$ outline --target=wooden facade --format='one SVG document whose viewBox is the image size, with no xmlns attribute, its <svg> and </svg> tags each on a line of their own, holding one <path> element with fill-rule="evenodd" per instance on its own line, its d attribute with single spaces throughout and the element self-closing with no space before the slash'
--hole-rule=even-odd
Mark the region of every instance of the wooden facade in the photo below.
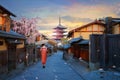
<svg viewBox="0 0 120 80">
<path fill-rule="evenodd" d="M 82 36 L 83 39 L 88 39 L 89 41 L 89 35 L 92 34 L 103 34 L 103 33 L 105 29 L 105 24 L 100 21 L 95 20 L 97 21 L 92 22 L 77 28 L 70 31 L 69 31 L 68 35 L 70 35 L 68 37 L 74 38 Z"/>
<path fill-rule="evenodd" d="M 23 63 L 24 63 L 25 57 L 24 58 L 25 54 L 25 38 L 26 40 L 25 36 L 19 34 L 11 30 L 11 20 L 10 16 L 14 16 L 15 18 L 15 15 L 0 5 L 0 73 L 5 73 L 10 71 L 16 68 L 17 68 L 17 66 Z"/>
<path fill-rule="evenodd" d="M 98 34 L 93 34 L 95 35 L 91 35 L 90 38 L 90 44 L 91 42 L 90 47 L 91 51 L 90 49 L 90 54 L 89 59 L 90 57 L 89 66 L 91 70 L 95 70 L 100 68 L 107 69 L 111 68 L 113 69 L 120 70 L 120 60 L 119 62 L 120 56 L 119 57 L 120 53 L 120 49 L 119 51 L 120 47 L 120 35 L 118 34 L 106 34 L 102 35 Z"/>
<path fill-rule="evenodd" d="M 21 35 L 14 34 L 14 37 L 12 33 L 11 35 L 11 32 L 7 32 L 7 35 L 5 31 L 3 35 L 3 31 L 0 31 L 0 41 L 2 44 L 0 46 L 0 57 L 1 55 L 0 59 L 1 63 L 0 61 L 0 66 L 3 71 L 0 71 L 1 72 L 5 72 L 10 71 L 16 68 L 17 68 L 18 65 L 22 63 L 24 63 L 26 53 L 25 52 L 25 37 L 19 36 Z"/>
<path fill-rule="evenodd" d="M 84 44 L 79 45 L 79 43 L 77 43 L 73 45 L 72 44 L 71 50 L 75 57 L 83 60 L 89 62 L 89 66 L 91 70 L 97 69 L 101 67 L 102 65 L 102 67 L 106 67 L 106 65 L 108 69 L 110 63 L 110 67 L 115 65 L 115 66 L 119 67 L 119 63 L 120 63 L 119 61 L 114 62 L 114 61 L 115 60 L 118 60 L 118 57 L 115 56 L 115 57 L 113 55 L 119 54 L 119 49 L 116 53 L 113 51 L 111 51 L 111 49 L 117 50 L 118 49 L 119 40 L 117 37 L 119 37 L 120 31 L 120 18 L 113 18 L 111 21 L 111 23 L 107 23 L 107 21 L 103 22 L 104 21 L 95 21 L 91 23 L 85 25 L 77 28 L 70 31 L 69 32 L 68 37 L 73 39 L 77 37 L 82 37 L 84 39 L 89 40 L 89 43 L 86 45 L 82 45 Z M 90 35 L 98 35 L 103 36 L 102 39 L 98 39 L 100 38 L 99 36 L 94 38 L 94 42 L 91 38 Z M 105 39 L 104 35 L 107 35 L 109 38 L 110 36 L 109 35 L 111 35 L 113 40 L 117 40 L 115 41 L 110 40 L 110 38 L 105 42 L 104 37 Z M 107 55 L 102 54 L 109 49 L 110 50 L 110 51 L 106 52 Z M 114 57 L 115 59 L 114 60 L 113 61 L 111 57 Z M 117 45 L 118 47 L 110 47 L 113 46 L 115 46 Z M 108 44 L 107 46 L 105 45 L 106 43 Z M 91 46 L 91 45 L 95 47 L 94 48 L 92 47 Z M 108 45 L 112 45 L 110 46 L 108 46 Z M 112 55 L 112 56 L 109 55 L 113 54 Z M 112 48 L 110 49 L 108 48 Z M 98 55 L 99 53 L 99 57 Z M 93 68 L 95 69 L 92 69 Z"/>
<path fill-rule="evenodd" d="M 87 40 L 81 39 L 81 40 L 77 42 L 76 41 L 72 43 L 71 42 L 70 53 L 72 53 L 74 58 L 79 58 L 77 59 L 83 60 L 87 62 L 89 61 L 89 41 Z M 69 50 L 69 49 L 68 48 L 68 50 Z"/>
<path fill-rule="evenodd" d="M 104 34 L 105 32 L 106 27 L 105 23 L 101 22 L 103 21 L 95 20 L 97 21 L 92 22 L 77 28 L 70 31 L 69 30 L 68 37 L 71 38 L 75 38 L 82 37 L 84 39 L 89 40 L 90 36 L 90 35 L 95 34 Z M 120 34 L 120 23 L 118 22 L 117 24 L 112 27 L 112 34 Z M 81 48 L 77 49 L 79 47 L 75 47 L 74 45 L 75 49 L 71 48 L 72 49 L 72 53 L 74 53 L 74 56 L 79 57 L 77 55 L 79 51 L 79 55 L 80 53 L 79 49 Z M 87 51 L 89 51 L 88 49 Z"/>
<path fill-rule="evenodd" d="M 68 37 L 70 37 L 74 39 L 75 38 L 82 38 L 84 42 L 84 40 L 89 40 L 90 35 L 93 34 L 103 34 L 105 29 L 105 24 L 98 20 L 97 22 L 97 20 L 92 22 L 77 28 L 70 31 L 69 32 L 68 36 L 69 35 Z M 71 50 L 74 56 L 75 57 L 79 59 L 80 59 L 84 60 L 88 62 L 89 60 L 89 42 L 86 44 L 78 44 L 82 41 L 78 42 L 72 45 Z"/>
<path fill-rule="evenodd" d="M 11 20 L 10 16 L 16 17 L 16 15 L 15 15 L 6 9 L 2 6 L 0 4 L 0 30 L 8 32 L 10 31 Z"/>
<path fill-rule="evenodd" d="M 78 49 L 79 53 L 79 59 L 81 60 L 85 60 L 83 61 L 89 62 L 89 41 L 87 40 L 83 40 L 79 42 L 78 45 L 79 51 Z"/>
<path fill-rule="evenodd" d="M 112 30 L 112 34 L 120 34 L 120 23 L 118 24 L 116 24 L 113 28 Z"/>
</svg>

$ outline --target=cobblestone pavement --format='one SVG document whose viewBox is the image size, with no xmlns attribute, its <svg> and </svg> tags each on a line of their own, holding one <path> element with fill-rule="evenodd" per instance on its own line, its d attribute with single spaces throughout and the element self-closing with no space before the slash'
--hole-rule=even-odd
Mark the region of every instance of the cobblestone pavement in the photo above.
<svg viewBox="0 0 120 80">
<path fill-rule="evenodd" d="M 16 72 L 12 73 L 12 76 L 7 76 L 9 77 L 5 80 L 120 80 L 120 72 L 110 71 L 102 71 L 102 72 L 99 70 L 94 71 L 90 71 L 88 67 L 87 67 L 88 65 L 84 62 L 82 62 L 76 59 L 73 59 L 72 57 L 68 60 L 63 60 L 63 52 L 61 51 L 57 51 L 57 53 L 55 53 L 49 57 L 48 57 L 47 61 L 46 68 L 42 68 L 41 62 L 39 61 L 33 65 L 24 69 L 23 71 Z"/>
<path fill-rule="evenodd" d="M 42 68 L 42 66 L 40 62 L 39 62 L 32 66 L 27 68 L 21 73 L 20 73 L 15 76 L 11 77 L 8 79 L 6 80 L 83 80 L 80 75 L 75 72 L 62 58 L 62 53 L 63 52 L 59 51 L 58 52 L 49 57 L 48 57 L 47 61 L 46 68 Z"/>
<path fill-rule="evenodd" d="M 101 70 L 90 71 L 87 64 L 85 63 L 87 62 L 82 61 L 77 60 L 79 59 L 74 59 L 72 58 L 66 61 L 69 65 L 70 65 L 72 69 L 84 78 L 84 80 L 120 80 L 120 72 L 118 72 L 111 70 L 107 71 Z"/>
</svg>

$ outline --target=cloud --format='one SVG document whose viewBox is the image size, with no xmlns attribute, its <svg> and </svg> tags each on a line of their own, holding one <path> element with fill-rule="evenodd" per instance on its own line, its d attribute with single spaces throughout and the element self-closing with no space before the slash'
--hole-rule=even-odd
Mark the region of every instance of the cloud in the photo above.
<svg viewBox="0 0 120 80">
<path fill-rule="evenodd" d="M 38 20 L 38 24 L 37 22 L 38 29 L 43 30 L 53 30 L 53 28 L 57 26 L 59 23 L 58 19 L 59 21 L 59 17 L 47 17 L 45 18 L 40 18 L 42 19 Z"/>
<path fill-rule="evenodd" d="M 30 17 L 40 17 L 40 20 L 38 20 L 38 27 L 39 25 L 38 29 L 43 30 L 43 29 L 50 30 L 58 25 L 58 17 L 61 16 L 62 18 L 62 25 L 65 26 L 66 26 L 71 29 L 76 27 L 79 26 L 83 25 L 94 20 L 98 18 L 101 18 L 109 16 L 116 17 L 120 17 L 120 11 L 119 7 L 120 7 L 119 3 L 115 3 L 112 5 L 106 3 L 106 1 L 104 4 L 100 4 L 104 2 L 103 1 L 93 0 L 91 0 L 92 4 L 91 4 L 86 3 L 85 5 L 85 1 L 83 4 L 83 1 L 77 0 L 67 0 L 71 4 L 67 5 L 63 5 L 57 4 L 51 2 L 51 4 L 47 6 L 41 6 L 33 7 L 29 9 L 24 10 L 23 16 L 24 15 Z M 96 2 L 98 4 L 95 4 Z M 95 3 L 93 3 L 94 1 Z"/>
<path fill-rule="evenodd" d="M 120 1 L 119 4 L 118 2 L 114 8 L 114 11 L 118 18 L 119 16 L 120 18 Z"/>
<path fill-rule="evenodd" d="M 63 16 L 62 19 L 63 19 L 70 22 L 89 22 L 93 20 L 89 18 L 83 18 L 77 17 L 67 16 Z"/>
<path fill-rule="evenodd" d="M 66 26 L 71 29 L 71 28 L 75 28 L 75 27 L 83 25 L 96 19 L 105 17 L 110 16 L 114 17 L 118 17 L 118 16 L 120 13 L 117 11 L 119 11 L 119 7 L 115 6 L 111 6 L 102 4 L 96 5 L 84 5 L 79 3 L 78 5 L 78 3 L 74 3 L 74 4 L 67 6 L 60 6 L 56 8 L 57 7 L 46 7 L 43 9 L 38 8 L 38 13 L 41 14 L 41 13 L 45 16 L 40 15 L 38 15 L 42 17 L 42 19 L 39 23 L 39 26 L 43 26 L 44 27 L 40 29 L 46 29 L 48 30 L 53 28 L 57 26 L 58 25 L 58 21 L 59 13 L 62 18 L 62 25 L 65 26 Z M 46 10 L 45 12 L 44 14 L 44 10 Z"/>
</svg>

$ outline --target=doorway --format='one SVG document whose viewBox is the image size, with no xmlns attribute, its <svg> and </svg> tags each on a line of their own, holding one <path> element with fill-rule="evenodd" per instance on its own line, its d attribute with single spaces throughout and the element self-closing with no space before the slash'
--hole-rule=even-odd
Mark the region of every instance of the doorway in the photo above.
<svg viewBox="0 0 120 80">
<path fill-rule="evenodd" d="M 9 44 L 8 49 L 8 71 L 10 71 L 16 68 L 16 45 L 14 44 Z"/>
</svg>

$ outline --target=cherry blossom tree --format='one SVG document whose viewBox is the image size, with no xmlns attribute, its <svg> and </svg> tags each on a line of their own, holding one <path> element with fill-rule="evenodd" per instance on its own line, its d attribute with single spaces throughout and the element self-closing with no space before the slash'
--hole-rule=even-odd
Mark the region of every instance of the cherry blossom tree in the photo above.
<svg viewBox="0 0 120 80">
<path fill-rule="evenodd" d="M 13 20 L 12 23 L 13 24 L 12 28 L 14 31 L 23 35 L 27 38 L 27 42 L 30 43 L 28 44 L 35 43 L 37 35 L 38 36 L 40 36 L 40 33 L 37 31 L 36 26 L 37 22 L 37 18 L 32 18 L 30 19 L 26 18 L 22 18 L 19 20 Z"/>
</svg>

